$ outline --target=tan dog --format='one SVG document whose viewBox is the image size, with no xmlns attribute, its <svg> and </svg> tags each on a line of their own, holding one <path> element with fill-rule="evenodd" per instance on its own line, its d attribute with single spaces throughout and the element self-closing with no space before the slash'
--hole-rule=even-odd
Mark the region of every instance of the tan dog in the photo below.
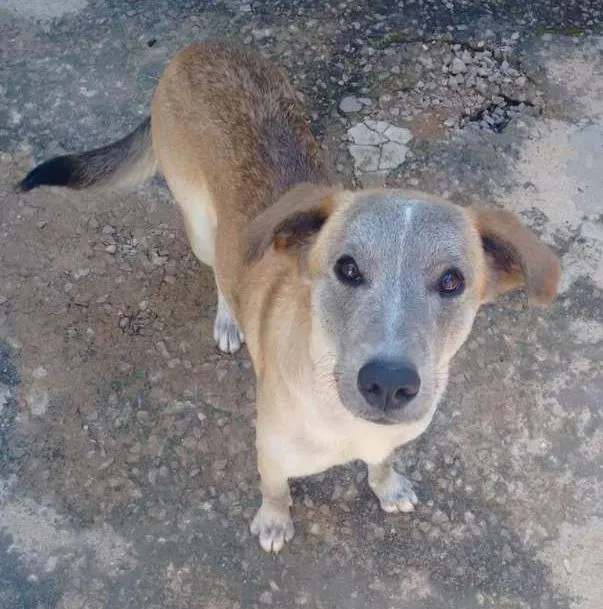
<svg viewBox="0 0 603 609">
<path fill-rule="evenodd" d="M 560 269 L 554 254 L 508 212 L 465 209 L 424 193 L 392 190 L 348 191 L 331 185 L 322 152 L 309 131 L 289 82 L 278 68 L 253 53 L 217 43 L 202 43 L 186 48 L 171 61 L 154 93 L 151 118 L 123 140 L 92 152 L 55 158 L 35 168 L 20 184 L 24 191 L 46 184 L 78 188 L 138 182 L 154 173 L 158 165 L 182 211 L 191 247 L 200 260 L 213 267 L 219 292 L 214 336 L 223 351 L 237 351 L 245 335 L 257 379 L 257 450 L 263 502 L 250 527 L 265 550 L 277 552 L 293 536 L 288 478 L 313 474 L 354 459 L 368 463 L 369 483 L 386 511 L 411 511 L 417 500 L 409 482 L 392 468 L 393 449 L 419 436 L 428 426 L 446 386 L 450 361 L 468 336 L 480 304 L 524 285 L 534 303 L 547 303 L 555 296 Z"/>
</svg>

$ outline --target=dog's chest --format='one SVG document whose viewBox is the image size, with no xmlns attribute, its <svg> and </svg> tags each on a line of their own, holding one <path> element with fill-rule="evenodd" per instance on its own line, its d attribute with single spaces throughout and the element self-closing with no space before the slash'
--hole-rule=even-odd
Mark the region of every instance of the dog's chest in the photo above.
<svg viewBox="0 0 603 609">
<path fill-rule="evenodd" d="M 362 460 L 371 464 L 378 464 L 387 459 L 396 448 L 409 442 L 421 434 L 429 424 L 431 415 L 422 420 L 393 426 L 376 424 L 352 415 L 332 396 L 325 395 L 317 396 L 305 391 L 300 391 L 296 396 L 295 405 L 290 404 L 289 412 L 289 423 L 286 429 L 281 427 L 277 434 L 282 445 L 279 453 L 286 462 L 286 469 L 295 473 L 291 476 L 308 475 L 320 472 L 334 466 L 343 464 L 356 460 Z"/>
<path fill-rule="evenodd" d="M 381 463 L 398 447 L 409 442 L 423 432 L 428 425 L 428 421 L 395 426 L 385 426 L 379 425 L 351 417 L 346 417 L 334 424 L 328 420 L 306 427 L 308 453 L 305 457 L 316 464 L 316 472 L 332 466 L 342 464 L 359 459 L 372 464 Z"/>
</svg>

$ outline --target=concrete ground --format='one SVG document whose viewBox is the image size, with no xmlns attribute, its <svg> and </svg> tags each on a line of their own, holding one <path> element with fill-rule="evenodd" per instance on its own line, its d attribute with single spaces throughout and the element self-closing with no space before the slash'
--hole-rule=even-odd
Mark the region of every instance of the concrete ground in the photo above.
<svg viewBox="0 0 603 609">
<path fill-rule="evenodd" d="M 603 595 L 603 20 L 601 1 L 502 0 L 293 2 L 262 0 L 185 1 L 6 0 L 0 4 L 0 586 L 0 609 L 132 609 L 289 607 L 416 609 L 600 609 Z M 389 516 L 380 512 L 359 463 L 293 484 L 296 538 L 277 558 L 264 554 L 247 529 L 259 501 L 253 449 L 254 393 L 248 356 L 218 356 L 211 341 L 215 296 L 210 273 L 195 261 L 186 243 L 179 214 L 160 178 L 129 194 L 104 195 L 45 190 L 21 196 L 12 187 L 34 163 L 59 152 L 99 145 L 126 133 L 146 114 L 155 81 L 170 56 L 187 42 L 204 37 L 231 38 L 253 46 L 281 61 L 304 96 L 312 122 L 345 184 L 410 185 L 450 196 L 461 204 L 482 201 L 516 211 L 561 255 L 564 270 L 559 300 L 547 310 L 528 310 L 520 294 L 483 309 L 467 344 L 456 359 L 447 396 L 427 434 L 400 451 L 400 467 L 413 480 L 422 504 L 414 514 Z"/>
</svg>

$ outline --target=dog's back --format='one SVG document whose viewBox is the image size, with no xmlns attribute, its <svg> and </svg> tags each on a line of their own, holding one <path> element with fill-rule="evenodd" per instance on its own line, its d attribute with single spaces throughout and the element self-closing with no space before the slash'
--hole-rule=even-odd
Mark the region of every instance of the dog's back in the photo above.
<svg viewBox="0 0 603 609">
<path fill-rule="evenodd" d="M 292 87 L 280 68 L 255 53 L 220 43 L 205 42 L 188 46 L 170 62 L 160 81 L 153 99 L 151 124 L 153 145 L 159 166 L 181 208 L 190 242 L 198 257 L 215 268 L 219 285 L 229 302 L 236 308 L 238 297 L 238 279 L 245 266 L 244 234 L 250 221 L 294 185 L 301 182 L 324 183 L 329 180 L 323 153 L 310 131 Z"/>
<path fill-rule="evenodd" d="M 188 46 L 171 61 L 161 79 L 154 96 L 152 114 L 153 146 L 163 173 L 171 176 L 176 174 L 195 182 L 201 166 L 215 196 L 225 203 L 218 213 L 241 213 L 246 216 L 253 216 L 294 185 L 301 182 L 323 182 L 327 180 L 327 171 L 322 152 L 311 134 L 298 103 L 295 92 L 280 68 L 255 53 L 220 43 L 205 42 Z"/>
</svg>

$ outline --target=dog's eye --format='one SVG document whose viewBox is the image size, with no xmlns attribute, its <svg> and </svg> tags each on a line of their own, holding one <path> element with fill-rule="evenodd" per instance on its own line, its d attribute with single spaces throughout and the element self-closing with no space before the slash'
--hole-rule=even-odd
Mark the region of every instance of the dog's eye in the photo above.
<svg viewBox="0 0 603 609">
<path fill-rule="evenodd" d="M 338 259 L 335 265 L 335 273 L 338 279 L 344 284 L 354 286 L 359 285 L 363 280 L 362 274 L 361 274 L 357 264 L 351 256 L 343 256 Z"/>
<path fill-rule="evenodd" d="M 462 273 L 456 269 L 447 269 L 440 277 L 437 284 L 437 288 L 440 294 L 447 297 L 460 295 L 463 292 L 465 283 Z"/>
</svg>

